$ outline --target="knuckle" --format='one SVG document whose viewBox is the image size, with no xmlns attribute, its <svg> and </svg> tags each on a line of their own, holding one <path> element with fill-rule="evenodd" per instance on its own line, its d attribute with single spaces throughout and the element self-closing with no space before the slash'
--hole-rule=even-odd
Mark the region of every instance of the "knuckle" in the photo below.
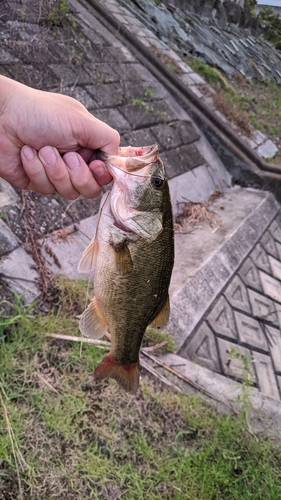
<svg viewBox="0 0 281 500">
<path fill-rule="evenodd" d="M 52 195 L 57 192 L 56 191 L 54 187 L 47 187 L 49 188 L 44 188 L 40 190 L 40 194 L 45 195 Z M 37 191 L 38 193 L 38 190 Z"/>
<path fill-rule="evenodd" d="M 30 187 L 32 188 L 28 188 L 28 190 L 32 191 L 41 195 L 50 196 L 56 193 L 56 190 L 54 189 L 49 189 L 47 188 L 45 189 L 41 187 Z"/>
<path fill-rule="evenodd" d="M 118 131 L 114 129 L 113 130 L 113 139 L 118 145 L 119 147 L 120 141 L 120 135 Z"/>
<path fill-rule="evenodd" d="M 97 198 L 101 193 L 101 187 L 100 189 L 92 190 L 91 194 L 90 192 L 81 193 L 84 197 L 88 199 Z"/>
<path fill-rule="evenodd" d="M 67 195 L 64 195 L 65 198 L 72 201 L 77 199 L 78 197 L 79 199 L 80 193 L 76 192 L 77 193 L 67 193 Z M 62 194 L 61 196 L 63 196 Z"/>
</svg>

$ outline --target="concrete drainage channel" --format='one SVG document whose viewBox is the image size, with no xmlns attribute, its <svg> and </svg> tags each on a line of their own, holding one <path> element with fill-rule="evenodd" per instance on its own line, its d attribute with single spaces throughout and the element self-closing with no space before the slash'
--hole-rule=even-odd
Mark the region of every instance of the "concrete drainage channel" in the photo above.
<svg viewBox="0 0 281 500">
<path fill-rule="evenodd" d="M 197 87 L 188 85 L 186 80 L 189 76 L 184 64 L 176 53 L 171 50 L 127 10 L 115 0 L 108 0 L 104 2 L 92 0 L 71 0 L 74 6 L 85 6 L 87 10 L 93 9 L 96 17 L 101 23 L 109 29 L 114 29 L 118 38 L 128 47 L 137 58 L 165 87 L 174 97 L 189 116 L 204 134 L 227 170 L 230 172 L 234 182 L 244 186 L 249 186 L 272 191 L 278 199 L 281 199 L 281 178 L 279 169 L 273 164 L 268 164 L 248 145 L 249 141 L 244 140 L 232 129 L 223 116 L 221 118 L 205 103 L 203 98 L 199 96 Z M 206 82 L 198 75 L 193 73 L 195 82 L 198 78 L 199 85 Z M 179 71 L 179 76 L 168 67 L 174 65 Z"/>
<path fill-rule="evenodd" d="M 279 191 L 279 174 L 272 172 L 261 172 L 261 158 L 255 163 L 255 155 L 251 150 L 247 158 L 247 148 L 239 153 L 239 137 L 234 145 L 232 141 L 233 132 L 229 133 L 222 125 L 204 114 L 204 107 L 197 108 L 196 98 L 189 100 L 172 73 L 160 75 L 159 62 L 153 75 L 159 78 L 157 86 L 167 92 L 166 107 L 172 110 L 176 128 L 164 126 L 160 135 L 159 126 L 152 123 L 146 128 L 122 136 L 127 143 L 132 137 L 143 142 L 148 135 L 164 149 L 163 159 L 167 167 L 172 198 L 175 212 L 187 201 L 195 203 L 204 202 L 218 190 L 221 194 L 208 206 L 208 210 L 216 215 L 215 228 L 204 222 L 190 230 L 176 232 L 176 262 L 170 292 L 172 309 L 168 329 L 173 335 L 178 347 L 177 354 L 167 354 L 161 358 L 162 367 L 156 367 L 152 358 L 148 361 L 153 367 L 175 381 L 183 391 L 190 391 L 193 386 L 222 404 L 232 408 L 243 388 L 244 359 L 254 357 L 254 362 L 250 368 L 255 386 L 249 389 L 256 427 L 261 416 L 270 417 L 272 427 L 281 430 L 281 404 L 280 400 L 281 382 L 281 342 L 280 338 L 281 312 L 281 220 L 278 204 L 272 194 L 247 187 L 231 186 L 233 177 L 247 185 L 263 188 L 268 183 L 273 189 L 273 179 Z M 97 220 L 96 216 L 81 221 L 69 239 L 58 244 L 51 234 L 42 244 L 52 249 L 45 256 L 52 271 L 62 273 L 72 278 L 80 277 L 77 272 L 77 264 L 84 249 L 94 235 Z M 40 294 L 36 284 L 37 272 L 29 267 L 34 265 L 32 257 L 15 244 L 3 261 L 0 274 L 6 275 L 9 286 L 24 294 L 27 302 L 33 301 Z M 129 39 L 118 41 L 118 34 L 107 33 L 108 19 L 113 22 L 107 10 L 107 20 L 103 19 L 100 4 L 98 14 L 90 3 L 73 1 L 79 23 L 115 39 L 115 46 L 127 52 L 131 47 Z M 152 71 L 154 60 L 144 52 L 138 53 L 135 38 L 131 35 L 133 45 L 133 63 L 138 59 Z M 166 137 L 174 146 L 166 150 L 161 142 Z M 189 138 L 178 145 L 177 139 L 182 135 Z M 172 374 L 167 367 L 173 368 L 178 375 Z M 9 195 L 4 184 L 1 190 Z"/>
</svg>

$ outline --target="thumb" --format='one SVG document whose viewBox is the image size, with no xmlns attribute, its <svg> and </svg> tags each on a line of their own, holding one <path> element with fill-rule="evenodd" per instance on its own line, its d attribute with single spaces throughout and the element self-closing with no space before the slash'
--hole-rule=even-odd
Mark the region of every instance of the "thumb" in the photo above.
<svg viewBox="0 0 281 500">
<path fill-rule="evenodd" d="M 112 128 L 104 122 L 95 117 L 88 112 L 87 111 L 87 116 L 83 115 L 80 125 L 77 129 L 76 138 L 80 146 L 83 147 L 94 150 L 99 149 L 109 154 L 117 155 L 120 142 L 120 136 L 117 130 Z"/>
</svg>

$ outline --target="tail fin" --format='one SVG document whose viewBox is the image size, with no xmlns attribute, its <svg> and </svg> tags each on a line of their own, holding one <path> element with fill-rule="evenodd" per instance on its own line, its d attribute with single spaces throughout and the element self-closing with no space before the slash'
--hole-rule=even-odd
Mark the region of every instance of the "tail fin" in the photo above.
<svg viewBox="0 0 281 500">
<path fill-rule="evenodd" d="M 138 388 L 139 382 L 139 361 L 128 365 L 122 365 L 116 362 L 113 356 L 109 353 L 103 360 L 94 372 L 94 376 L 96 380 L 100 380 L 106 378 L 111 378 L 115 379 L 122 388 L 126 391 L 135 394 Z"/>
</svg>

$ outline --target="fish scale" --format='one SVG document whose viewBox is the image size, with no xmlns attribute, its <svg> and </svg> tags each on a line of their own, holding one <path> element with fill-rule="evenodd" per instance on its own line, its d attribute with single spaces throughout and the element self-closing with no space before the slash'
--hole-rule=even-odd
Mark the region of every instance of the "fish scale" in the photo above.
<svg viewBox="0 0 281 500">
<path fill-rule="evenodd" d="M 148 326 L 164 327 L 167 322 L 169 314 L 169 300 L 168 291 L 174 260 L 173 219 L 167 178 L 165 168 L 158 155 L 158 147 L 154 145 L 146 148 L 121 148 L 118 156 L 107 155 L 100 152 L 100 157 L 106 164 L 113 178 L 113 185 L 110 192 L 105 194 L 102 200 L 96 234 L 95 238 L 84 252 L 79 267 L 80 272 L 94 270 L 94 283 L 95 297 L 81 317 L 80 326 L 83 335 L 99 339 L 108 330 L 111 335 L 111 350 L 94 372 L 97 380 L 111 376 L 128 392 L 136 392 L 139 381 L 139 353 L 143 337 Z"/>
</svg>

